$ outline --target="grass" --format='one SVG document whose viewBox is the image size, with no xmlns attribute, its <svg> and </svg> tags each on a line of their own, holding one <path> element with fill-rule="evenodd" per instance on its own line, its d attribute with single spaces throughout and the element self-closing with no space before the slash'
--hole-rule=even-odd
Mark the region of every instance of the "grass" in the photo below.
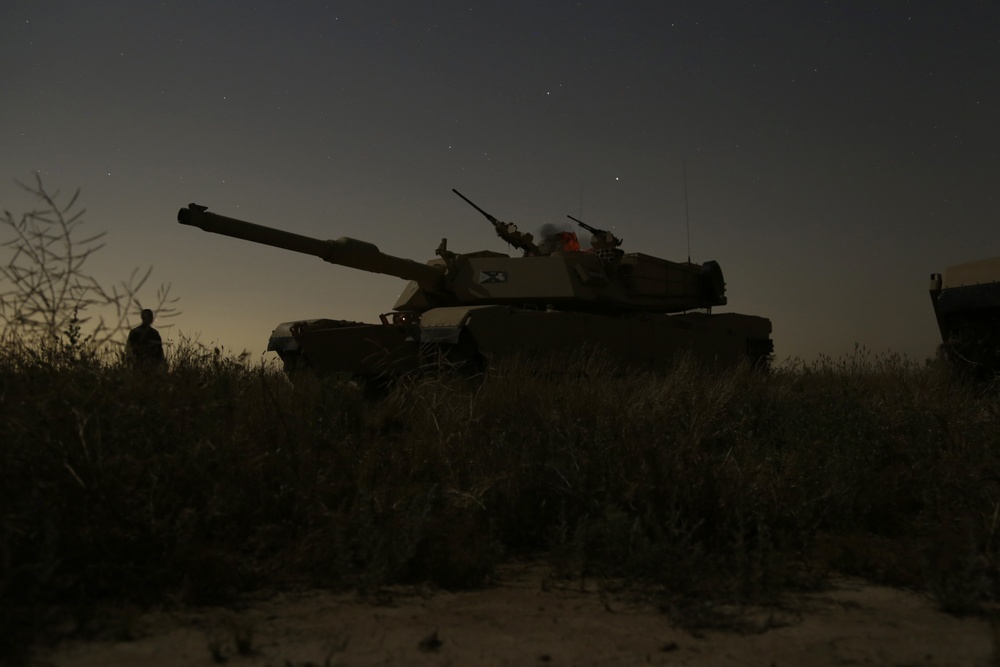
<svg viewBox="0 0 1000 667">
<path fill-rule="evenodd" d="M 272 367 L 187 346 L 173 356 L 169 373 L 138 376 L 110 358 L 80 357 L 10 345 L 0 351 L 0 581 L 0 655 L 16 656 L 71 616 L 75 632 L 88 632 L 96 609 L 104 604 L 216 604 L 265 586 L 300 585 L 370 589 L 393 582 L 427 582 L 453 589 L 481 586 L 506 558 L 546 559 L 558 576 L 615 578 L 646 586 L 676 610 L 703 599 L 753 603 L 772 601 L 789 588 L 814 587 L 833 571 L 927 591 L 946 611 L 969 614 L 998 599 L 998 523 L 1000 511 L 1000 405 L 996 390 L 953 382 L 937 367 L 859 351 L 849 359 L 780 365 L 767 375 L 742 368 L 715 374 L 683 361 L 671 373 L 620 375 L 597 359 L 574 359 L 552 374 L 516 361 L 491 370 L 478 383 L 437 375 L 403 381 L 379 401 L 367 401 L 361 389 L 344 379 L 290 383 Z"/>
</svg>

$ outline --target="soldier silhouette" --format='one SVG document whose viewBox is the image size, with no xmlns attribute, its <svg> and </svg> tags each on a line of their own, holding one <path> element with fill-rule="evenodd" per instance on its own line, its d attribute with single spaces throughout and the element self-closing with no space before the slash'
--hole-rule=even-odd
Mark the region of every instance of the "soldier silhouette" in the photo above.
<svg viewBox="0 0 1000 667">
<path fill-rule="evenodd" d="M 141 324 L 130 331 L 126 343 L 126 360 L 135 367 L 156 368 L 163 367 L 166 363 L 160 334 L 152 325 L 154 318 L 153 310 L 143 309 L 141 313 Z"/>
</svg>

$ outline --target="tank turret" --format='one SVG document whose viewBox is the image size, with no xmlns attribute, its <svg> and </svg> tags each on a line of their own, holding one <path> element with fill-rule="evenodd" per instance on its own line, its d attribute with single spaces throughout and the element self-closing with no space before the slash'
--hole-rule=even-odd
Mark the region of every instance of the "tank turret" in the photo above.
<svg viewBox="0 0 1000 667">
<path fill-rule="evenodd" d="M 421 312 L 430 308 L 451 305 L 503 304 L 571 310 L 615 312 L 631 310 L 668 313 L 726 305 L 725 284 L 720 266 L 715 262 L 697 264 L 672 262 L 641 253 L 624 253 L 617 247 L 622 243 L 607 232 L 589 227 L 594 233 L 591 251 L 543 251 L 534 242 L 533 236 L 519 231 L 513 223 L 502 222 L 472 204 L 492 222 L 499 237 L 523 253 L 520 258 L 490 251 L 460 254 L 449 251 L 445 239 L 437 249 L 438 258 L 425 263 L 384 254 L 374 244 L 346 237 L 335 240 L 317 239 L 208 212 L 205 206 L 192 204 L 178 212 L 178 221 L 207 231 L 319 257 L 328 262 L 375 273 L 388 274 L 412 281 L 393 309 Z"/>
<path fill-rule="evenodd" d="M 534 236 L 492 216 L 455 189 L 455 193 L 487 218 L 500 238 L 520 252 L 520 257 L 488 250 L 465 253 L 451 252 L 443 238 L 433 259 L 425 263 L 386 254 L 370 243 L 349 238 L 321 240 L 212 213 L 195 203 L 179 211 L 177 221 L 207 231 L 319 257 L 325 261 L 365 271 L 391 275 L 410 281 L 390 312 L 380 317 L 381 325 L 323 319 L 281 324 L 273 333 L 268 348 L 279 353 L 289 369 L 305 366 L 325 372 L 347 371 L 364 377 L 418 367 L 429 345 L 446 351 L 452 356 L 481 359 L 517 352 L 540 353 L 573 345 L 596 345 L 632 364 L 664 363 L 682 349 L 708 359 L 730 363 L 745 359 L 768 359 L 771 353 L 770 322 L 763 318 L 735 314 L 711 315 L 711 308 L 727 304 L 723 275 L 718 263 L 673 262 L 642 253 L 625 253 L 615 235 L 572 218 L 592 235 L 589 249 L 581 249 L 574 233 L 558 232 L 536 242 Z"/>
</svg>

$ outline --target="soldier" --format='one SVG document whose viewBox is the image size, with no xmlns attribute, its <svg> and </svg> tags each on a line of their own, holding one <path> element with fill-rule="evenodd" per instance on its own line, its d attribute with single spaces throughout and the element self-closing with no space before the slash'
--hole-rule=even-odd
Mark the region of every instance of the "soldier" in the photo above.
<svg viewBox="0 0 1000 667">
<path fill-rule="evenodd" d="M 616 238 L 613 233 L 602 230 L 595 230 L 591 239 L 592 250 L 603 262 L 612 264 L 616 263 L 620 260 L 624 253 L 619 247 L 621 244 L 621 240 Z"/>
<path fill-rule="evenodd" d="M 136 367 L 157 368 L 165 366 L 165 358 L 160 334 L 152 325 L 154 318 L 153 310 L 143 309 L 141 313 L 141 324 L 130 331 L 126 345 L 126 357 L 129 363 Z"/>
</svg>

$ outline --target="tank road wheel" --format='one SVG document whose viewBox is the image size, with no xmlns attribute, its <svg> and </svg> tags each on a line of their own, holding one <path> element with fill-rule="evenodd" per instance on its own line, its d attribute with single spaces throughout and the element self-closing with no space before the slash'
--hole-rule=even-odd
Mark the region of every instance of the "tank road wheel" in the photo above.
<svg viewBox="0 0 1000 667">
<path fill-rule="evenodd" d="M 980 309 L 976 313 L 957 314 L 948 320 L 949 328 L 948 335 L 941 348 L 950 365 L 961 377 L 977 381 L 989 381 L 995 378 L 1000 371 L 1000 309 Z"/>
<path fill-rule="evenodd" d="M 421 345 L 421 368 L 426 372 L 445 372 L 468 378 L 481 374 L 484 370 L 484 365 L 482 357 L 469 337 L 463 333 L 458 343 L 428 343 Z"/>
<path fill-rule="evenodd" d="M 995 378 L 1000 372 L 1000 358 L 997 341 L 988 339 L 974 339 L 966 336 L 952 338 L 942 344 L 940 348 L 952 369 L 956 372 L 959 377 L 979 382 L 987 382 Z"/>
<path fill-rule="evenodd" d="M 362 397 L 367 401 L 376 402 L 382 400 L 389 394 L 392 389 L 394 379 L 390 374 L 374 376 L 352 375 L 350 380 L 361 392 Z"/>
<path fill-rule="evenodd" d="M 278 355 L 283 364 L 283 371 L 291 378 L 310 368 L 308 361 L 300 351 L 278 351 Z"/>
</svg>

